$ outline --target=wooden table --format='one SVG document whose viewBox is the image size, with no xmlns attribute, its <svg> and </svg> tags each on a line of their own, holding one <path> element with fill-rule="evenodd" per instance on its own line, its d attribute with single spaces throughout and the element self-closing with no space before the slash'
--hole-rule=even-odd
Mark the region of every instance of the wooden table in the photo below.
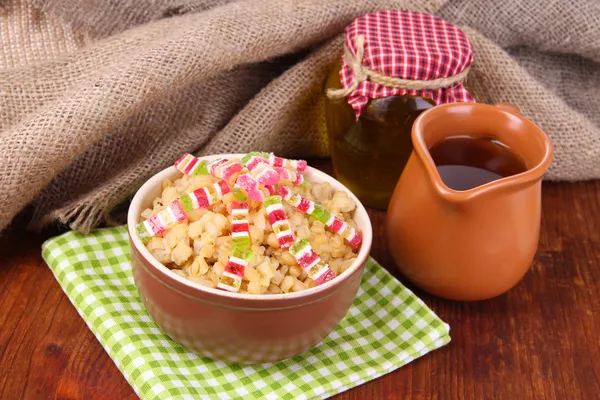
<svg viewBox="0 0 600 400">
<path fill-rule="evenodd" d="M 507 294 L 488 301 L 469 303 L 444 301 L 415 289 L 417 294 L 445 321 L 450 324 L 452 341 L 446 347 L 433 352 L 390 374 L 338 395 L 337 399 L 408 398 L 419 399 L 600 399 L 600 181 L 574 184 L 545 184 L 543 192 L 543 216 L 539 251 L 533 266 L 522 282 Z M 65 296 L 40 254 L 40 244 L 52 233 L 33 235 L 15 229 L 2 239 L 0 258 L 0 399 L 135 399 L 136 395 Z M 395 271 L 384 240 L 374 240 L 372 255 L 386 268 L 402 279 Z M 375 237 L 384 238 L 384 212 L 370 210 Z M 317 166 L 329 172 L 330 164 L 321 160 Z"/>
</svg>

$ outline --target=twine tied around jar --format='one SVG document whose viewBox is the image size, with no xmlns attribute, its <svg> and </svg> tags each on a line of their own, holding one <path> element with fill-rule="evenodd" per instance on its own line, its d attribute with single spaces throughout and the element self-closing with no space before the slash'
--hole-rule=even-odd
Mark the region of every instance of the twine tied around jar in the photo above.
<svg viewBox="0 0 600 400">
<path fill-rule="evenodd" d="M 342 99 L 354 92 L 360 83 L 367 80 L 384 86 L 410 90 L 435 90 L 445 88 L 451 86 L 456 83 L 464 81 L 469 73 L 470 67 L 466 68 L 458 74 L 448 77 L 429 80 L 416 80 L 396 78 L 384 74 L 370 69 L 362 64 L 362 60 L 364 56 L 364 45 L 365 39 L 364 35 L 358 35 L 355 39 L 356 55 L 352 54 L 348 46 L 344 46 L 344 60 L 353 73 L 353 82 L 348 88 L 332 89 L 327 89 L 327 96 L 334 100 Z"/>
</svg>

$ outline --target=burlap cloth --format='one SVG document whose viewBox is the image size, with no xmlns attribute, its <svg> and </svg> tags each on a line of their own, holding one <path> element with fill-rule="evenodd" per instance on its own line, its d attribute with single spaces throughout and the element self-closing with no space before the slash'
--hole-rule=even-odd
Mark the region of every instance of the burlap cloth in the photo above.
<svg viewBox="0 0 600 400">
<path fill-rule="evenodd" d="M 79 230 L 88 230 L 103 221 L 109 210 L 133 194 L 142 182 L 186 152 L 202 154 L 256 150 L 274 151 L 284 156 L 322 156 L 328 154 L 322 109 L 322 82 L 331 61 L 341 53 L 343 28 L 356 16 L 378 9 L 403 8 L 432 12 L 462 27 L 472 40 L 476 57 L 467 85 L 479 102 L 509 101 L 521 107 L 524 114 L 543 127 L 555 145 L 555 159 L 546 179 L 576 180 L 600 178 L 600 1 L 582 0 L 548 3 L 530 0 L 424 0 L 402 1 L 380 0 L 176 0 L 112 0 L 108 2 L 89 0 L 0 0 L 0 231 L 29 203 L 34 207 L 33 228 L 57 219 Z"/>
</svg>

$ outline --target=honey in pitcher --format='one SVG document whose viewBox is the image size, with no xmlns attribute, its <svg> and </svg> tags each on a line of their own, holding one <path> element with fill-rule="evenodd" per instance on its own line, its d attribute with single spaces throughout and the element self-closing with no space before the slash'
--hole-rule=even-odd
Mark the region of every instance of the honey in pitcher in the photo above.
<svg viewBox="0 0 600 400">
<path fill-rule="evenodd" d="M 465 191 L 502 178 L 518 174 L 527 171 L 527 166 L 523 159 L 514 153 L 503 143 L 492 138 L 477 138 L 466 136 L 453 136 L 433 145 L 429 150 L 430 154 L 445 185 L 456 191 Z"/>
</svg>

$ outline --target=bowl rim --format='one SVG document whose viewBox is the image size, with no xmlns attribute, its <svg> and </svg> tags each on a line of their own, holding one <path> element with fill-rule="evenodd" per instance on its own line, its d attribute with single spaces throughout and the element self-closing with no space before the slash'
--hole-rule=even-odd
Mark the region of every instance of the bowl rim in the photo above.
<svg viewBox="0 0 600 400">
<path fill-rule="evenodd" d="M 135 194 L 129 206 L 127 217 L 127 227 L 130 241 L 136 249 L 139 254 L 159 272 L 193 290 L 210 295 L 214 295 L 237 300 L 259 301 L 290 300 L 311 296 L 326 291 L 343 283 L 367 262 L 372 244 L 372 225 L 368 214 L 364 206 L 356 196 L 343 184 L 329 175 L 308 165 L 306 172 L 310 173 L 311 179 L 320 182 L 328 181 L 343 190 L 356 202 L 355 217 L 357 213 L 363 214 L 365 223 L 360 226 L 362 234 L 362 243 L 356 259 L 344 272 L 333 279 L 321 285 L 298 292 L 278 294 L 256 294 L 234 293 L 204 286 L 174 272 L 154 258 L 135 232 L 135 223 L 139 221 L 142 208 L 142 202 L 153 188 L 159 185 L 177 170 L 173 165 L 162 170 L 151 177 L 141 186 Z M 213 160 L 217 158 L 242 158 L 245 154 L 233 153 L 231 154 L 219 154 L 197 157 L 202 160 Z M 169 284 L 157 276 L 163 283 Z"/>
</svg>

